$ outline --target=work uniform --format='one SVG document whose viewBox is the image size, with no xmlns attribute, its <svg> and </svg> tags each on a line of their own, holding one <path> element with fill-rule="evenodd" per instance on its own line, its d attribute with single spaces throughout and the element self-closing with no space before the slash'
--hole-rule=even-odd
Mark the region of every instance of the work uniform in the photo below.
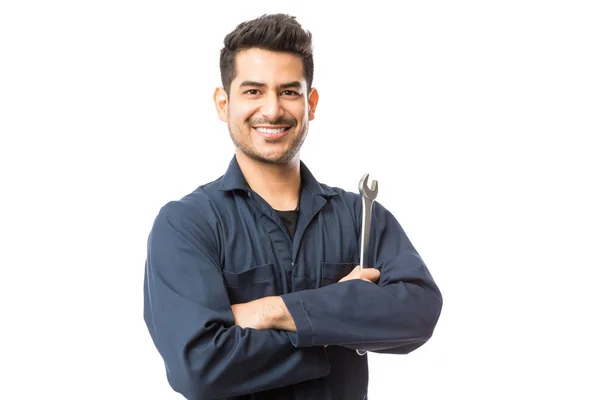
<svg viewBox="0 0 600 400">
<path fill-rule="evenodd" d="M 169 202 L 160 209 L 149 234 L 144 284 L 144 318 L 154 343 L 164 361 L 168 380 L 172 388 L 189 399 L 258 399 L 367 400 L 368 380 L 368 355 L 358 355 L 356 349 L 382 353 L 405 354 L 419 347 L 429 339 L 438 320 L 442 305 L 441 294 L 427 268 L 395 218 L 378 202 L 374 202 L 367 265 L 381 271 L 378 284 L 358 280 L 337 282 L 359 264 L 362 206 L 360 195 L 319 183 L 301 161 L 301 194 L 297 210 L 280 214 L 249 187 L 234 156 L 225 174 L 217 180 L 201 186 L 181 199 Z M 297 326 L 297 332 L 245 329 L 235 325 L 231 305 L 276 295 L 281 296 Z"/>
</svg>

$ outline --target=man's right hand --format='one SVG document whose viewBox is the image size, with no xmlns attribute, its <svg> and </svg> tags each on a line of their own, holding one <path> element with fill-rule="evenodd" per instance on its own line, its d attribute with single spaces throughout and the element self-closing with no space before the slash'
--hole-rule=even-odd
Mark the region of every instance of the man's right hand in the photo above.
<svg viewBox="0 0 600 400">
<path fill-rule="evenodd" d="M 360 266 L 356 266 L 350 273 L 339 280 L 338 283 L 346 281 L 356 279 L 360 279 L 372 283 L 378 283 L 380 276 L 380 271 L 375 268 L 366 268 L 360 269 Z"/>
</svg>

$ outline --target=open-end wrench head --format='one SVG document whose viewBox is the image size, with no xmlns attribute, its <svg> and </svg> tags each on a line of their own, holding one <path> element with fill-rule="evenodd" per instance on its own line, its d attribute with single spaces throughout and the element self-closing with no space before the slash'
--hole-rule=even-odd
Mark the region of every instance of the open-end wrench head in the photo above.
<svg viewBox="0 0 600 400">
<path fill-rule="evenodd" d="M 375 199 L 378 193 L 378 184 L 377 180 L 373 180 L 370 189 L 367 183 L 368 181 L 369 175 L 367 172 L 361 179 L 359 183 L 359 191 L 361 195 L 368 199 L 373 200 Z"/>
</svg>

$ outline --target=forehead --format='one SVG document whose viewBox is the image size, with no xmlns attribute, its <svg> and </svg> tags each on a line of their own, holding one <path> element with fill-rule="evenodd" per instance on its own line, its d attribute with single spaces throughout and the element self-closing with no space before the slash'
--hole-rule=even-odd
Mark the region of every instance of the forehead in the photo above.
<svg viewBox="0 0 600 400">
<path fill-rule="evenodd" d="M 303 74 L 303 65 L 301 57 L 291 53 L 277 52 L 255 48 L 241 50 L 236 56 L 235 63 L 235 78 L 232 83 L 234 84 L 249 80 L 261 82 L 268 84 L 278 84 L 291 81 L 299 81 L 305 84 L 305 80 Z"/>
</svg>

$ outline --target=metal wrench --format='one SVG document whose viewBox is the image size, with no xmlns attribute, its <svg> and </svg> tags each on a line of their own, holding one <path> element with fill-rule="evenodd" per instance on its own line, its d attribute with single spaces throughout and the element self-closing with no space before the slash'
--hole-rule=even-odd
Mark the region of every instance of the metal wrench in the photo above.
<svg viewBox="0 0 600 400">
<path fill-rule="evenodd" d="M 377 180 L 373 180 L 370 188 L 368 187 L 367 182 L 369 175 L 368 173 L 363 176 L 359 182 L 359 191 L 362 197 L 362 226 L 361 237 L 360 260 L 360 269 L 363 269 L 365 266 L 370 234 L 371 215 L 373 203 L 378 193 L 378 184 Z"/>
<path fill-rule="evenodd" d="M 361 237 L 360 260 L 360 269 L 362 270 L 365 266 L 370 234 L 371 215 L 373 203 L 378 193 L 378 184 L 377 180 L 373 180 L 370 189 L 367 184 L 369 174 L 365 174 L 359 182 L 359 189 L 362 199 L 362 224 Z M 366 351 L 356 349 L 357 354 L 361 356 L 365 355 Z"/>
</svg>

